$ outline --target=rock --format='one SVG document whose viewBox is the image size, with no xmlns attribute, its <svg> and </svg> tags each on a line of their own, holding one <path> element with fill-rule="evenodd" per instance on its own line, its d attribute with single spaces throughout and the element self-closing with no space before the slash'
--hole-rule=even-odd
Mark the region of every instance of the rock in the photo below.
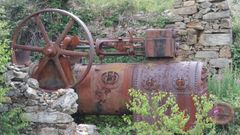
<svg viewBox="0 0 240 135">
<path fill-rule="evenodd" d="M 178 47 L 181 49 L 185 51 L 189 51 L 190 49 L 189 45 L 185 44 L 182 44 Z"/>
<path fill-rule="evenodd" d="M 224 47 L 220 49 L 219 56 L 221 58 L 231 58 L 231 50 L 229 46 L 224 46 Z"/>
<path fill-rule="evenodd" d="M 3 74 L 4 78 L 4 80 L 8 86 L 11 82 L 11 81 L 14 77 L 13 71 L 9 70 Z"/>
<path fill-rule="evenodd" d="M 200 8 L 207 9 L 205 8 L 210 8 L 212 5 L 213 4 L 207 1 L 206 1 L 200 4 Z"/>
<path fill-rule="evenodd" d="M 98 135 L 96 126 L 94 125 L 83 124 L 79 124 L 77 127 L 77 135 Z"/>
<path fill-rule="evenodd" d="M 44 127 L 46 128 L 42 128 L 38 130 L 38 135 L 59 135 L 58 131 L 59 130 L 54 128 L 48 127 Z"/>
<path fill-rule="evenodd" d="M 213 24 L 213 29 L 215 30 L 217 30 L 221 27 L 217 24 Z"/>
<path fill-rule="evenodd" d="M 193 14 L 197 12 L 197 6 L 193 5 L 195 6 L 190 6 L 181 8 L 173 9 L 173 11 L 175 14 L 182 15 L 189 15 Z"/>
<path fill-rule="evenodd" d="M 183 21 L 183 17 L 179 15 L 175 14 L 174 13 L 170 11 L 166 11 L 165 15 L 169 22 L 179 22 Z"/>
<path fill-rule="evenodd" d="M 227 28 L 227 29 L 232 27 L 231 20 L 229 19 L 222 19 L 221 22 L 220 26 L 222 27 L 220 28 Z"/>
<path fill-rule="evenodd" d="M 186 24 L 182 22 L 175 22 L 175 27 L 181 29 L 186 29 Z"/>
<path fill-rule="evenodd" d="M 211 12 L 204 15 L 203 14 L 203 19 L 206 20 L 214 20 L 224 18 L 230 18 L 230 11 L 223 11 L 219 12 Z"/>
<path fill-rule="evenodd" d="M 182 6 L 182 0 L 175 0 L 174 5 L 175 8 L 178 8 Z"/>
<path fill-rule="evenodd" d="M 60 131 L 60 134 L 65 135 L 77 135 L 77 125 L 74 123 L 73 123 L 70 125 L 71 124 L 67 125 L 68 126 L 64 129 L 58 131 Z"/>
<path fill-rule="evenodd" d="M 38 106 L 28 106 L 24 108 L 25 112 L 36 112 L 40 111 L 40 107 Z"/>
<path fill-rule="evenodd" d="M 216 59 L 211 59 L 209 62 L 211 67 L 220 68 L 224 68 L 230 65 L 232 61 L 229 59 L 223 58 L 220 58 Z"/>
<path fill-rule="evenodd" d="M 204 2 L 209 0 L 197 0 L 198 3 Z"/>
<path fill-rule="evenodd" d="M 38 88 L 39 90 L 39 84 L 37 80 L 33 78 L 29 78 L 27 81 L 27 82 L 29 86 L 30 87 L 37 90 Z"/>
<path fill-rule="evenodd" d="M 9 110 L 9 108 L 7 104 L 0 104 L 0 113 L 5 112 Z"/>
<path fill-rule="evenodd" d="M 209 46 L 224 45 L 228 45 L 232 44 L 232 34 L 202 34 L 200 37 L 199 43 L 205 46 Z"/>
<path fill-rule="evenodd" d="M 204 28 L 201 22 L 196 21 L 192 21 L 192 22 L 187 23 L 187 27 L 190 28 L 192 28 L 198 30 L 203 30 Z"/>
<path fill-rule="evenodd" d="M 14 78 L 12 79 L 15 81 L 26 81 L 24 80 L 28 77 L 28 73 L 21 72 L 15 71 L 13 71 Z"/>
<path fill-rule="evenodd" d="M 10 97 L 18 97 L 22 95 L 22 94 L 19 89 L 11 88 L 9 91 L 8 90 L 6 95 Z"/>
<path fill-rule="evenodd" d="M 195 3 L 195 1 L 186 1 L 183 3 L 183 7 L 184 5 L 185 7 L 188 6 L 193 6 Z"/>
<path fill-rule="evenodd" d="M 37 91 L 35 89 L 28 87 L 29 88 L 25 91 L 24 95 L 29 98 L 32 99 L 37 99 L 38 95 L 37 96 Z"/>
<path fill-rule="evenodd" d="M 11 104 L 12 103 L 12 99 L 9 97 L 3 97 L 3 99 L 2 103 L 7 104 Z"/>
<path fill-rule="evenodd" d="M 214 47 L 211 46 L 209 47 L 205 47 L 201 49 L 204 51 L 214 51 L 219 52 L 220 48 L 218 47 L 212 46 Z"/>
<path fill-rule="evenodd" d="M 202 9 L 198 12 L 201 13 L 203 15 L 204 15 L 210 11 L 211 11 L 211 8 L 205 8 L 207 9 Z"/>
<path fill-rule="evenodd" d="M 196 44 L 197 42 L 197 31 L 193 29 L 188 29 L 187 42 L 189 45 Z"/>
<path fill-rule="evenodd" d="M 38 101 L 36 100 L 32 100 L 30 99 L 28 100 L 26 105 L 29 106 L 33 106 L 38 104 Z"/>
<path fill-rule="evenodd" d="M 191 20 L 187 17 L 184 18 L 184 23 L 189 23 L 190 21 Z"/>
<path fill-rule="evenodd" d="M 31 122 L 44 123 L 54 124 L 59 123 L 69 123 L 73 122 L 73 118 L 69 115 L 61 112 L 38 112 L 34 113 L 24 113 L 23 116 L 25 118 L 29 121 Z"/>
<path fill-rule="evenodd" d="M 223 1 L 219 3 L 217 3 L 215 4 L 218 9 L 221 10 L 229 10 L 229 6 L 227 1 Z"/>
<path fill-rule="evenodd" d="M 60 98 L 53 102 L 52 107 L 54 109 L 60 110 L 66 113 L 71 114 L 75 113 L 76 112 L 71 112 L 74 110 L 76 110 L 74 109 L 72 110 L 72 107 L 75 103 L 76 105 L 77 98 L 78 100 L 78 95 L 75 93 L 73 89 L 71 90 L 70 88 L 69 91 L 67 91 L 65 95 L 61 96 Z M 74 108 L 77 107 L 75 106 L 74 106 Z"/>
<path fill-rule="evenodd" d="M 207 59 L 218 58 L 218 53 L 214 51 L 198 51 L 195 56 L 197 58 L 203 58 Z"/>
</svg>

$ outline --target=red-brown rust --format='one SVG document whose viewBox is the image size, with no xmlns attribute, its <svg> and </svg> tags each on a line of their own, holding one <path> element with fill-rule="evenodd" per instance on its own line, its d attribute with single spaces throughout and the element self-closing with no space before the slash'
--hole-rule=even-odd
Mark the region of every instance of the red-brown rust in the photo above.
<svg viewBox="0 0 240 135">
<path fill-rule="evenodd" d="M 176 52 L 175 51 L 175 46 L 174 31 L 171 29 L 161 30 L 163 29 L 150 29 L 146 31 L 145 40 L 145 45 L 144 43 L 145 49 L 145 56 L 151 58 L 172 58 L 174 57 Z"/>
<path fill-rule="evenodd" d="M 49 86 L 49 88 L 44 83 L 40 83 L 40 87 L 41 86 L 47 89 L 52 89 L 71 87 L 76 85 L 84 79 L 88 73 L 92 65 L 94 52 L 94 43 L 91 34 L 85 24 L 76 16 L 66 11 L 58 9 L 45 9 L 32 14 L 19 23 L 13 35 L 12 44 L 12 48 L 13 52 L 12 57 L 12 62 L 16 64 L 24 64 L 26 65 L 30 63 L 30 53 L 25 51 L 30 51 L 42 53 L 44 56 L 40 59 L 39 64 L 34 72 L 32 77 L 33 77 L 39 80 L 44 80 L 48 78 L 48 76 L 43 74 L 48 68 L 48 72 L 45 74 L 58 73 L 58 77 L 63 81 L 59 81 L 59 78 L 55 80 L 55 81 L 64 83 L 64 87 L 60 83 L 58 88 L 55 84 L 47 83 Z M 41 19 L 41 14 L 47 13 L 51 13 L 53 12 L 58 13 L 58 14 L 71 17 L 69 21 L 66 25 L 63 31 L 59 36 L 56 41 L 51 41 L 48 36 L 46 29 Z M 18 45 L 17 42 L 20 33 L 22 29 L 26 24 L 33 17 L 39 29 L 43 36 L 45 42 L 45 46 L 43 48 L 30 45 Z M 76 23 L 83 28 L 87 38 L 89 46 L 89 52 L 78 52 L 75 50 L 68 50 L 62 45 L 69 43 L 64 39 L 73 26 L 75 22 Z M 80 78 L 73 83 L 73 79 L 70 68 L 71 70 L 70 60 L 66 60 L 61 58 L 66 57 L 66 59 L 69 57 L 88 57 L 88 64 L 86 70 L 82 74 Z M 51 78 L 49 82 L 54 82 Z M 75 41 L 71 44 L 76 45 Z M 22 57 L 16 57 L 20 55 Z M 51 68 L 47 67 L 50 65 Z M 57 75 L 52 75 L 55 76 Z"/>
<path fill-rule="evenodd" d="M 90 72 L 81 84 L 78 85 L 76 89 L 78 94 L 80 98 L 79 103 L 79 109 L 80 113 L 85 114 L 111 114 L 109 115 L 118 114 L 122 114 L 129 113 L 129 111 L 127 110 L 125 105 L 128 100 L 129 102 L 128 90 L 132 85 L 132 79 L 133 67 L 136 65 L 130 64 L 123 64 L 117 63 L 119 64 L 109 64 L 97 65 L 93 66 Z M 86 67 L 79 67 L 75 70 L 79 71 L 84 70 L 82 69 Z M 79 95 L 83 95 L 85 96 L 81 96 Z"/>
</svg>

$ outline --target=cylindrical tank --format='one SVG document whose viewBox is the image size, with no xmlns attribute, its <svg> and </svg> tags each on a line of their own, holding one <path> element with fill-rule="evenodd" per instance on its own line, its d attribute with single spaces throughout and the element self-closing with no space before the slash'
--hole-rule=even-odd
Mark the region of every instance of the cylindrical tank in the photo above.
<svg viewBox="0 0 240 135">
<path fill-rule="evenodd" d="M 121 63 L 107 64 L 96 65 L 92 66 L 91 70 L 88 75 L 82 83 L 77 86 L 77 92 L 79 95 L 79 112 L 82 114 L 99 114 L 108 115 L 106 114 L 115 115 L 127 114 L 131 113 L 126 109 L 126 104 L 130 98 L 128 94 L 128 89 L 132 88 L 143 91 L 148 92 L 164 91 L 168 92 L 172 92 L 176 96 L 176 100 L 181 110 L 185 110 L 190 115 L 190 119 L 187 125 L 192 125 L 195 119 L 195 111 L 194 102 L 191 95 L 201 95 L 207 92 L 207 85 L 206 81 L 207 77 L 205 71 L 201 62 L 191 62 L 159 61 L 161 62 L 156 62 L 137 64 L 125 64 Z M 84 66 L 77 65 L 74 70 L 77 74 L 81 74 L 81 70 L 85 68 Z"/>
</svg>

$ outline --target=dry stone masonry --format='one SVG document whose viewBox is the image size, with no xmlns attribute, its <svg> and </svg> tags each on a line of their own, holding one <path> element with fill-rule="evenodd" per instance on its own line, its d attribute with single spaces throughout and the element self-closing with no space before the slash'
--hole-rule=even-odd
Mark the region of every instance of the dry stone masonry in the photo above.
<svg viewBox="0 0 240 135">
<path fill-rule="evenodd" d="M 175 27 L 178 31 L 179 37 L 179 46 L 180 50 L 178 59 L 183 60 L 202 60 L 205 64 L 214 73 L 218 72 L 232 62 L 231 57 L 231 53 L 230 46 L 232 43 L 232 28 L 230 15 L 230 11 L 227 0 L 175 0 L 174 9 L 166 12 L 166 14 L 170 21 L 170 24 L 166 27 Z"/>
<path fill-rule="evenodd" d="M 78 97 L 77 93 L 75 93 L 73 89 L 69 88 L 70 89 L 60 89 L 54 92 L 46 92 L 39 87 L 38 81 L 32 78 L 29 78 L 29 67 L 12 65 L 12 64 L 7 65 L 8 70 L 5 75 L 6 83 L 12 88 L 8 91 L 6 99 L 8 99 L 5 103 L 0 105 L 0 113 L 8 110 L 12 108 L 17 107 L 23 108 L 24 112 L 22 116 L 30 122 L 29 127 L 23 131 L 23 134 L 30 135 L 97 135 L 96 126 L 92 125 L 85 125 L 83 124 L 77 125 L 71 115 L 77 111 L 78 107 L 77 101 Z"/>
</svg>

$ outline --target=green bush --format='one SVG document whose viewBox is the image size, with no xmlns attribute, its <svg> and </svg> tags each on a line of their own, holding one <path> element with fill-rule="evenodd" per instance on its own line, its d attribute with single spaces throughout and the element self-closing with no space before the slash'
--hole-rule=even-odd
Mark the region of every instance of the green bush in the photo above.
<svg viewBox="0 0 240 135">
<path fill-rule="evenodd" d="M 149 117 L 155 120 L 154 124 L 150 124 L 144 121 L 134 122 L 128 119 L 124 119 L 128 122 L 130 129 L 140 135 L 156 135 L 163 134 L 165 135 L 180 134 L 201 135 L 205 133 L 212 134 L 215 132 L 215 127 L 208 116 L 208 112 L 212 109 L 213 105 L 212 101 L 208 100 L 206 95 L 201 96 L 201 98 L 197 96 L 193 96 L 195 104 L 196 110 L 196 122 L 193 128 L 188 131 L 184 131 L 184 127 L 188 120 L 189 116 L 179 109 L 178 105 L 175 100 L 175 96 L 173 94 L 164 92 L 146 94 L 139 91 L 134 90 L 130 90 L 130 95 L 132 99 L 128 105 L 129 110 L 135 114 L 140 115 L 145 117 Z M 171 114 L 166 116 L 165 112 L 171 107 Z M 166 98 L 166 102 L 159 106 L 159 104 Z"/>
<path fill-rule="evenodd" d="M 208 84 L 209 92 L 214 95 L 216 96 L 217 100 L 229 103 L 234 109 L 235 113 L 235 117 L 233 122 L 225 126 L 218 126 L 217 131 L 218 134 L 225 135 L 234 134 L 232 135 L 239 134 L 240 132 L 240 79 L 239 72 L 237 69 L 233 70 L 232 68 L 227 68 L 225 69 L 224 69 L 223 73 L 219 75 L 213 75 L 213 76 L 208 78 Z"/>
<path fill-rule="evenodd" d="M 3 7 L 0 7 L 0 38 L 1 36 L 0 43 L 0 88 L 0 106 L 5 100 L 5 95 L 8 90 L 8 89 L 4 83 L 3 74 L 6 70 L 6 64 L 9 62 L 10 58 L 10 52 L 9 39 L 10 35 L 8 22 L 2 19 L 2 18 L 6 17 L 5 11 Z M 6 112 L 0 113 L 0 134 L 3 135 L 15 135 L 20 134 L 20 130 L 27 126 L 27 124 L 21 116 L 22 110 L 19 108 L 15 108 Z"/>
</svg>

